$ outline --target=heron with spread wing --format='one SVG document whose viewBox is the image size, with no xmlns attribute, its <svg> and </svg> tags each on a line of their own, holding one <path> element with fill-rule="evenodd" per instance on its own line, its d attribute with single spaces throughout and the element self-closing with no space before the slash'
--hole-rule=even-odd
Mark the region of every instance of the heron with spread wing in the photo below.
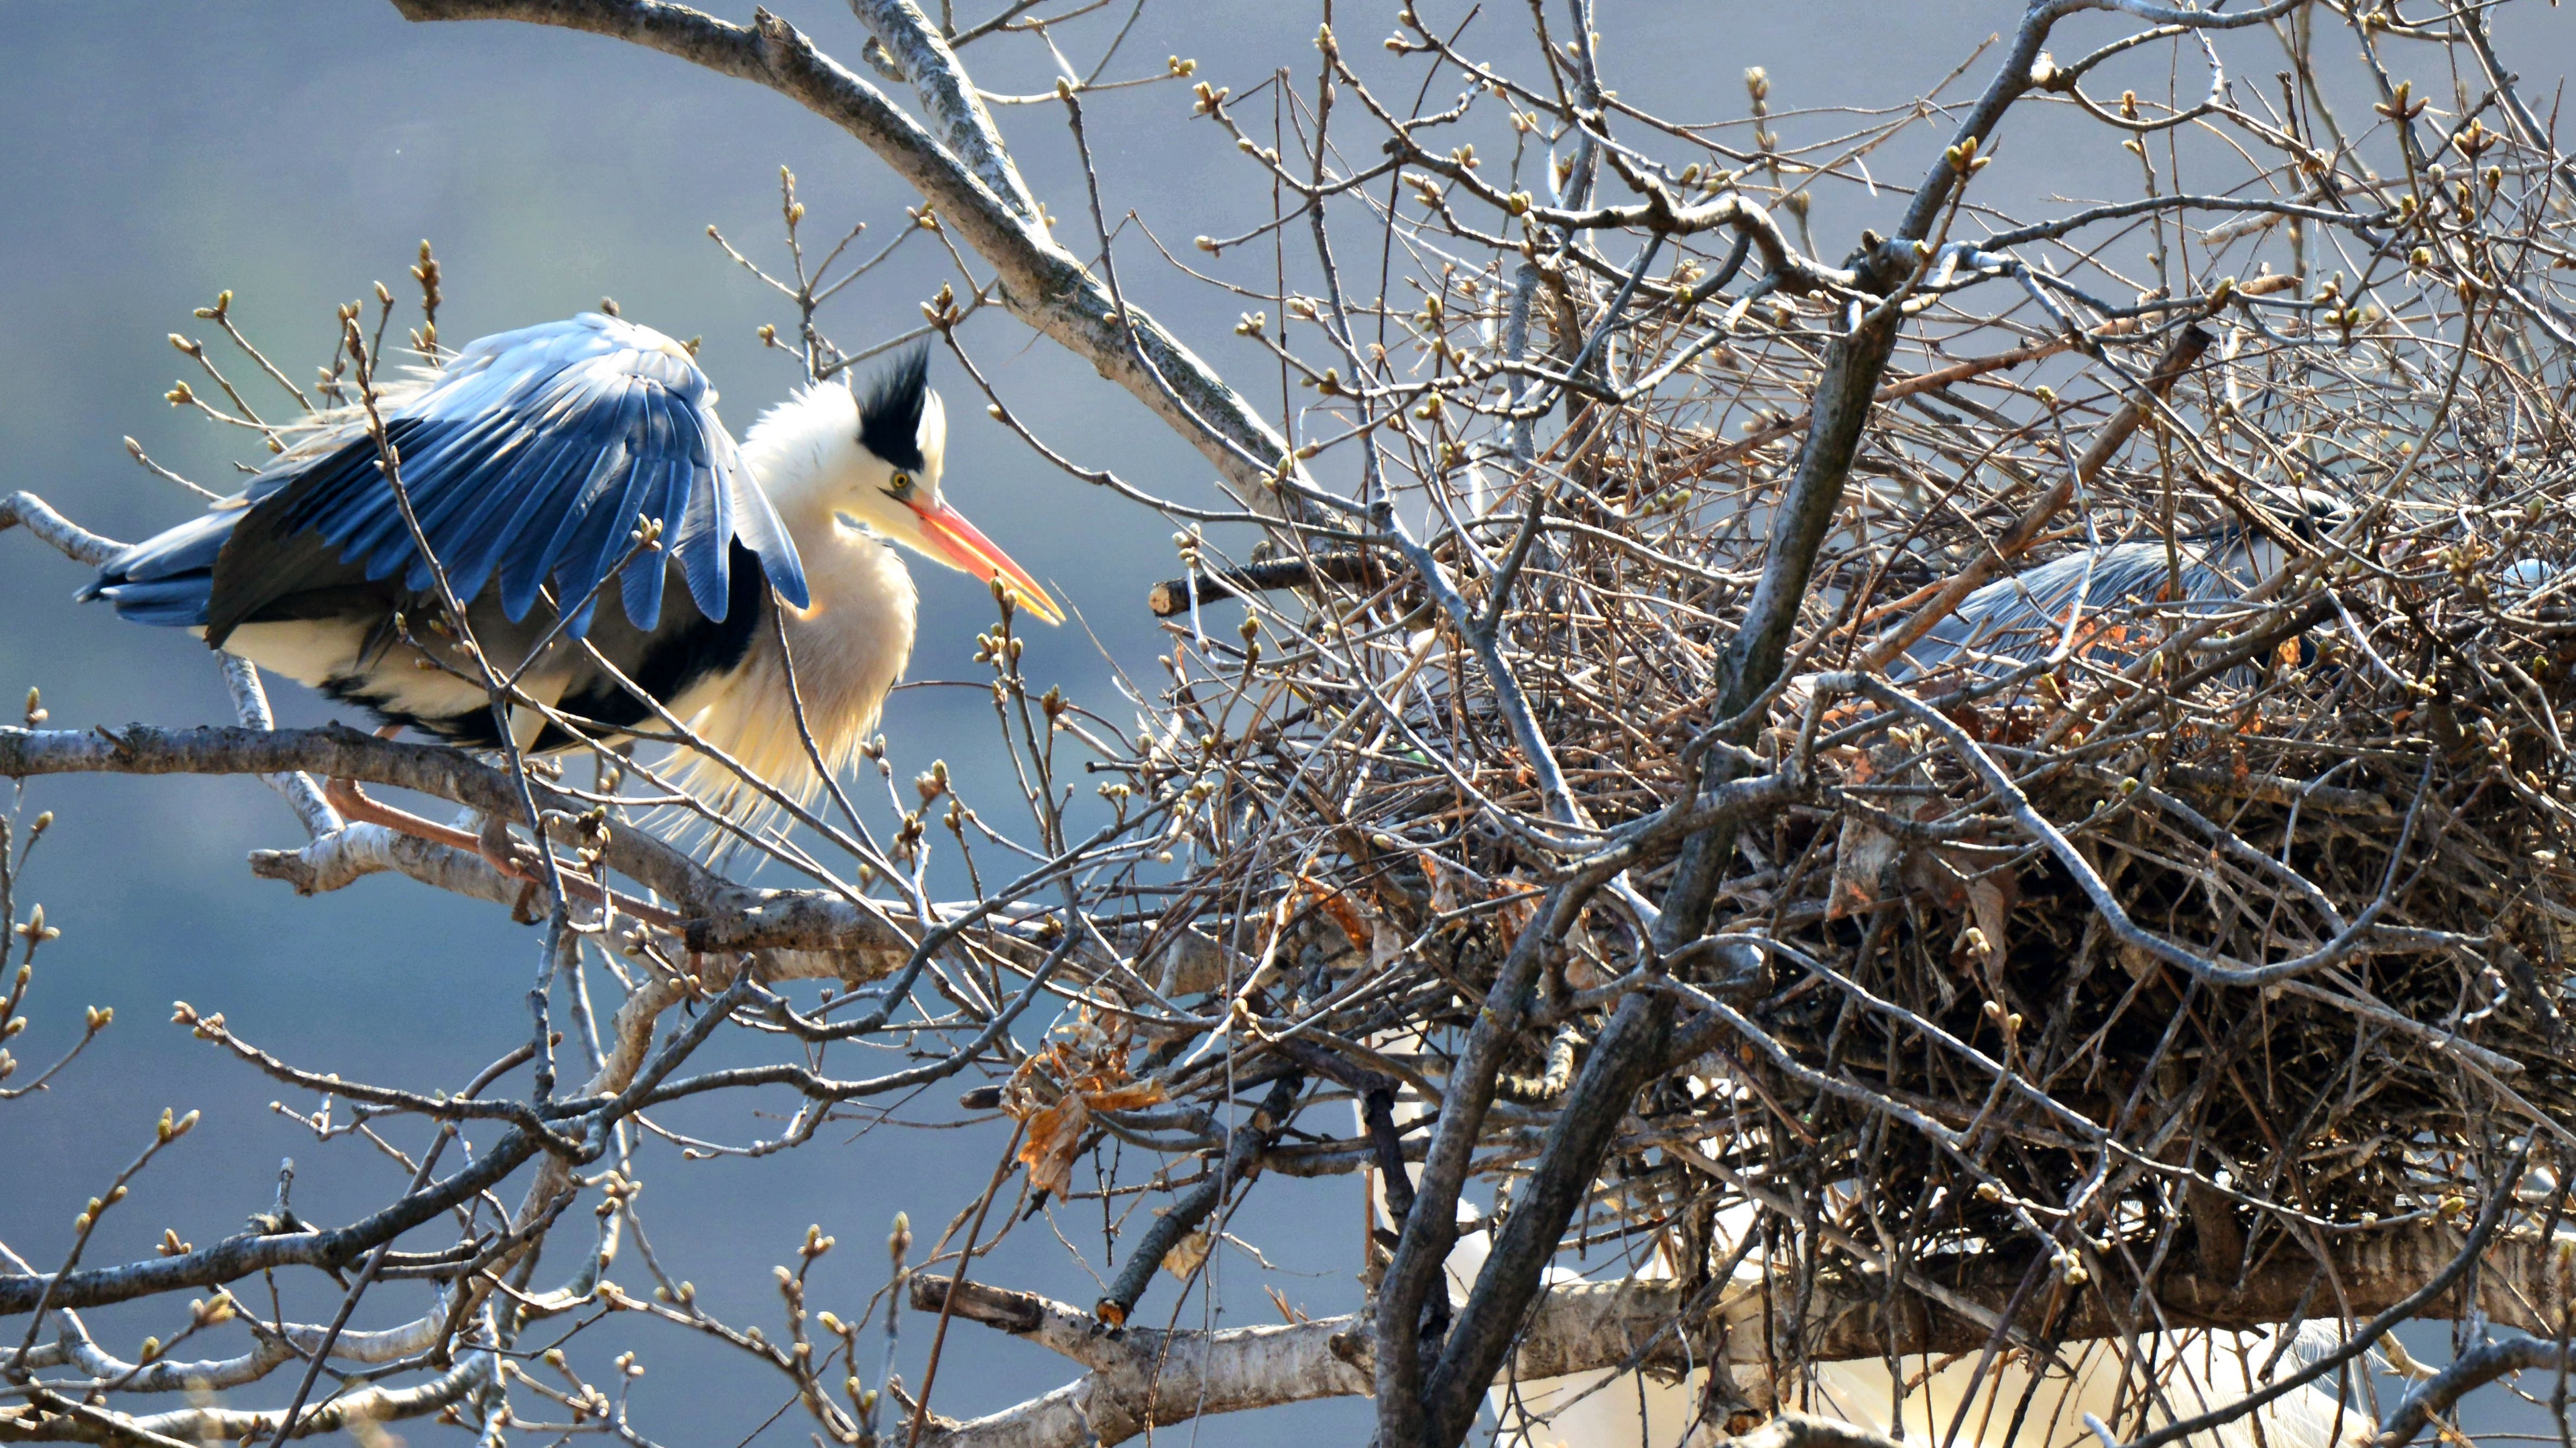
<svg viewBox="0 0 2576 1448">
<path fill-rule="evenodd" d="M 737 446 L 714 411 L 716 395 L 686 347 L 651 329 L 595 313 L 475 340 L 437 370 L 382 396 L 383 447 L 363 416 L 340 414 L 206 513 L 113 556 L 82 593 L 141 623 L 187 628 L 209 643 L 370 712 L 391 731 L 404 725 L 464 746 L 549 751 L 675 723 L 789 795 L 810 801 L 822 786 L 797 723 L 800 712 L 827 769 L 843 768 L 870 736 L 915 639 L 916 589 L 889 542 L 990 581 L 1051 623 L 1064 617 L 1046 591 L 943 499 L 946 418 L 921 349 L 908 353 L 862 391 L 839 382 L 814 383 L 764 415 Z M 743 797 L 730 773 L 699 754 L 683 765 L 684 777 L 724 805 Z M 403 826 L 416 822 L 337 785 L 332 797 L 355 816 Z M 463 605 L 462 632 L 441 620 L 445 597 Z M 495 680 L 517 696 L 496 708 Z"/>
</svg>

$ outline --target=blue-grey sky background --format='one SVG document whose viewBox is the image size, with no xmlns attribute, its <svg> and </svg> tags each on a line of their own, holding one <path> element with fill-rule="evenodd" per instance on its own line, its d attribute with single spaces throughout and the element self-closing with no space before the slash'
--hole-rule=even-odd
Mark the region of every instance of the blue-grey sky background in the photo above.
<svg viewBox="0 0 2576 1448">
<path fill-rule="evenodd" d="M 411 27 L 379 4 L 62 5 L 0 2 L 0 489 L 34 489 L 88 527 L 128 540 L 184 519 L 196 503 L 126 459 L 125 434 L 189 477 L 222 489 L 248 447 L 161 401 L 190 366 L 164 339 L 229 287 L 235 316 L 299 382 L 328 354 L 335 306 L 383 279 L 410 303 L 413 247 L 430 237 L 445 268 L 447 341 L 566 315 L 614 295 L 627 317 L 703 345 L 736 432 L 798 379 L 753 331 L 789 315 L 703 235 L 711 222 L 760 261 L 777 261 L 777 167 L 796 169 L 815 235 L 859 219 L 891 237 L 916 197 L 856 142 L 774 94 L 620 43 L 512 24 Z M 51 1093 L 0 1107 L 0 1241 L 45 1265 L 60 1260 L 73 1214 L 143 1142 L 163 1105 L 205 1110 L 205 1125 L 107 1221 L 91 1259 L 142 1256 L 165 1226 L 204 1243 L 266 1204 L 279 1158 L 300 1162 L 299 1212 L 321 1223 L 348 1220 L 399 1188 L 395 1167 L 350 1137 L 324 1145 L 268 1107 L 285 1092 L 166 1023 L 181 998 L 306 1065 L 406 1087 L 451 1087 L 519 1040 L 537 940 L 493 911 L 384 877 L 311 900 L 246 874 L 245 851 L 300 842 L 292 817 L 251 779 L 40 779 L 27 802 L 59 816 L 23 887 L 66 935 L 45 953 L 22 1060 L 46 1061 L 89 1003 L 116 1007 L 117 1023 Z M 649 1150 L 644 1205 L 666 1263 L 735 1321 L 779 1322 L 768 1275 L 812 1222 L 841 1237 L 814 1303 L 853 1310 L 883 1277 L 878 1243 L 899 1208 L 928 1236 L 989 1178 L 1007 1123 L 842 1133 L 772 1159 L 688 1164 Z M 1742 117 L 1744 66 L 1769 67 L 1775 108 L 1911 102 L 2018 14 L 2018 4 L 1602 0 L 1603 64 L 1628 99 L 1686 120 Z M 1171 524 L 1063 477 L 984 416 L 951 361 L 938 360 L 953 422 L 949 495 L 1089 623 L 1037 635 L 1025 666 L 1122 721 L 1107 660 L 1150 672 L 1159 646 L 1143 590 L 1172 571 Z M 84 571 L 16 534 L 0 536 L 0 694 L 40 685 L 56 726 L 227 721 L 225 696 L 201 645 L 70 601 Z M 1089 113 L 1110 213 L 1133 211 L 1173 246 L 1265 216 L 1269 193 L 1175 84 L 1099 95 Z M 1065 453 L 1188 501 L 1211 498 L 1207 465 L 1132 399 L 998 315 L 969 340 L 1019 414 Z M 1174 53 L 1240 94 L 1283 65 L 1311 84 L 1315 6 L 1152 0 L 1110 76 L 1151 75 Z M 635 1391 L 641 1429 L 667 1444 L 742 1440 L 785 1398 L 783 1379 L 677 1331 L 609 1328 L 652 1369 Z M 1317 1314 L 1352 1306 L 1360 1201 L 1351 1182 L 1264 1180 L 1237 1228 L 1295 1275 L 1271 1279 Z M 944 756 L 992 814 L 1005 802 L 990 712 L 977 690 L 907 690 L 885 723 L 903 777 Z M 1248 303 L 1175 278 L 1131 232 L 1121 278 L 1187 340 L 1275 406 L 1275 377 L 1229 329 Z M 1069 1379 L 1068 1364 L 977 1328 L 953 1333 L 936 1403 L 948 1413 L 992 1410 Z M 2039 147 L 2008 133 L 1998 184 L 2026 197 L 2130 195 L 2133 166 L 2098 129 Z M 861 346 L 914 323 L 946 260 L 920 240 L 826 315 L 841 341 Z M 917 567 L 925 602 L 914 680 L 966 679 L 990 598 L 964 577 Z M 1068 239 L 1091 234 L 1059 108 L 1004 108 L 1001 124 Z M 1208 1422 L 1193 1440 L 1252 1445 L 1364 1436 L 1365 1405 L 1337 1402 Z M 1023 1226 L 981 1275 L 1087 1302 L 1097 1292 L 1038 1221 Z M 2504 15 L 2508 51 L 2546 113 L 2576 25 L 2537 4 Z M 1043 91 L 1054 72 L 1040 46 L 1009 38 L 967 52 L 988 90 Z M 775 7 L 854 66 L 863 36 L 845 9 L 815 0 Z M 178 1325 L 171 1305 L 95 1314 L 94 1326 L 120 1350 Z M 1818 243 L 1838 257 L 1872 207 L 1860 198 L 1818 208 Z M 1342 7 L 1341 30 L 1373 57 L 1394 6 Z M 1900 189 L 1937 143 L 1928 128 L 1872 165 Z M 416 1312 L 420 1290 L 385 1288 L 368 1301 L 361 1326 Z M 1228 1322 L 1273 1317 L 1247 1272 L 1225 1298 Z M 272 691 L 287 722 L 318 722 L 334 712 L 283 682 Z M 2124 33 L 2126 22 L 2082 18 L 2060 54 Z M 736 1140 L 774 1127 L 730 1111 L 694 1123 Z M 283 402 L 230 357 L 225 370 L 263 408 Z M 302 1278 L 286 1283 L 290 1311 L 328 1311 Z M 791 1411 L 761 1441 L 799 1442 L 808 1423 Z M 915 1382 L 927 1325 L 914 1320 L 906 1358 Z M 288 1389 L 275 1380 L 236 1399 L 268 1407 Z M 1068 39 L 1078 62 L 1098 52 L 1098 27 Z M 1488 31 L 1525 23 L 1508 5 L 1479 22 Z M 1794 141 L 1840 123 L 1782 122 Z"/>
</svg>

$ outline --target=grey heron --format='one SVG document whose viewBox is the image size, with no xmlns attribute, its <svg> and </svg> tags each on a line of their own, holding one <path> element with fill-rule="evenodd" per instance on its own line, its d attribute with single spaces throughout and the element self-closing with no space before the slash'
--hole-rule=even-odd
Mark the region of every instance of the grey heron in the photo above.
<svg viewBox="0 0 2576 1448">
<path fill-rule="evenodd" d="M 2131 542 L 2083 548 L 1979 588 L 1897 659 L 1890 676 L 1903 680 L 1949 669 L 1964 658 L 1972 670 L 1997 673 L 2045 659 L 2071 636 L 2074 651 L 2127 660 L 2136 653 L 2125 632 L 2152 616 L 2208 616 L 2237 600 L 2249 585 L 2256 534 L 2242 524 L 2232 524 L 2174 540 Z M 2316 489 L 2298 487 L 2269 500 L 2292 517 L 2291 529 L 2305 537 L 2333 526 L 2346 514 L 2340 498 Z"/>
<path fill-rule="evenodd" d="M 573 728 L 607 739 L 658 724 L 662 712 L 788 794 L 810 801 L 822 787 L 796 723 L 798 702 L 827 769 L 843 768 L 871 735 L 915 640 L 916 589 L 888 542 L 985 579 L 1051 623 L 1064 617 L 1046 591 L 944 499 L 945 409 L 928 384 L 926 349 L 910 351 L 861 390 L 835 380 L 809 385 L 759 418 L 738 447 L 714 411 L 716 395 L 688 348 L 645 326 L 592 313 L 479 339 L 411 382 L 387 387 L 379 408 L 403 496 L 392 486 L 365 418 L 336 414 L 208 512 L 113 556 L 80 596 L 109 599 L 122 618 L 176 628 L 399 726 L 467 747 L 499 748 L 504 737 L 487 678 L 457 632 L 438 623 L 441 572 L 484 659 L 525 698 L 505 711 L 510 742 L 540 753 L 577 745 Z M 719 797 L 734 795 L 732 780 L 698 756 L 682 768 Z"/>
</svg>

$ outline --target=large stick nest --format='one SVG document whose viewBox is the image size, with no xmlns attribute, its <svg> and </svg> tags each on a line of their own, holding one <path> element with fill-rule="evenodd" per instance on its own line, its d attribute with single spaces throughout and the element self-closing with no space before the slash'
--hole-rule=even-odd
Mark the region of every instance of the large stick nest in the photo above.
<svg viewBox="0 0 2576 1448">
<path fill-rule="evenodd" d="M 1879 406 L 1796 632 L 1788 682 L 1745 733 L 1738 777 L 1813 771 L 1805 797 L 1742 823 L 1713 926 L 1747 948 L 1699 955 L 1678 973 L 1759 1025 L 1655 1086 L 1615 1158 L 1589 1229 L 1707 1259 L 1712 1184 L 1675 1144 L 1921 1254 L 2032 1250 L 2074 1213 L 2088 1250 L 2129 1249 L 2139 1267 L 2193 1241 L 2233 1273 L 2307 1229 L 2453 1212 L 2492 1144 L 2574 1120 L 2561 1003 L 2575 940 L 2563 873 L 2575 468 L 2527 327 L 2423 284 L 2372 321 L 2330 283 L 2270 277 L 2213 305 L 2103 325 L 2086 347 Z M 1181 641 L 1216 681 L 1177 683 L 1151 778 L 1197 778 L 1214 795 L 1182 906 L 1232 918 L 1228 944 L 1269 966 L 1250 996 L 1285 1019 L 1324 999 L 1319 1036 L 1422 1044 L 1416 1067 L 1437 1078 L 1547 884 L 1580 867 L 1534 767 L 1465 634 L 1405 572 L 1315 566 L 1301 602 L 1259 616 L 1288 640 L 1251 664 L 1204 613 Z M 1648 403 L 1589 404 L 1513 486 L 1508 458 L 1463 487 L 1425 439 L 1422 486 L 1488 515 L 1430 547 L 1474 606 L 1537 492 L 1552 510 L 1501 617 L 1500 652 L 1590 825 L 1650 829 L 1628 881 L 1655 899 L 1681 835 L 1651 830 L 1687 795 L 1728 647 L 1767 555 L 1774 502 L 1797 467 L 1818 308 L 1785 304 Z M 1850 694 L 1832 677 L 1971 563 L 2105 433 L 2115 450 L 2006 576 L 2125 544 L 2173 549 L 2149 585 L 2075 610 L 2030 605 L 2037 645 L 1894 672 L 1920 714 Z M 1541 991 L 1568 1031 L 1524 1037 L 1502 1087 L 1531 1114 L 1491 1134 L 1485 1165 L 1508 1192 L 1600 1006 L 1648 953 L 1638 914 L 1603 894 L 1552 949 Z M 1976 317 L 1890 370 L 1888 383 L 2046 342 Z M 2218 336 L 2130 437 L 2112 415 L 2189 326 Z M 2007 808 L 1969 752 L 2011 779 L 2128 920 L 2107 919 L 2067 858 Z M 1647 374 L 1698 334 L 1640 325 L 1623 367 Z M 1503 300 L 1507 274 L 1453 286 L 1451 316 Z M 2225 572 L 2223 593 L 2175 589 L 2196 560 Z M 2297 488 L 2334 501 L 2323 518 L 2290 513 Z"/>
</svg>

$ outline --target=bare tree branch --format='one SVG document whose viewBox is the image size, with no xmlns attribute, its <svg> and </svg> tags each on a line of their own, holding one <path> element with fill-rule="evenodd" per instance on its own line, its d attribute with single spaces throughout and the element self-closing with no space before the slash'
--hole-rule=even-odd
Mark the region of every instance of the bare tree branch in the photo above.
<svg viewBox="0 0 2576 1448">
<path fill-rule="evenodd" d="M 1257 412 L 1179 339 L 1132 303 L 1121 309 L 1104 283 L 1052 238 L 1033 210 L 1024 213 L 868 82 L 819 51 L 792 25 L 760 11 L 747 28 L 662 0 L 398 0 L 397 8 L 413 20 L 509 19 L 565 27 L 625 40 L 779 91 L 858 138 L 934 205 L 941 221 L 997 270 L 1007 306 L 1026 323 L 1092 363 L 1193 444 L 1254 506 L 1276 506 L 1268 479 L 1291 450 Z M 959 69 L 953 80 L 931 82 L 960 105 L 974 93 Z M 992 135 L 988 121 L 955 130 L 982 151 Z M 933 57 L 925 40 L 916 55 Z"/>
</svg>

